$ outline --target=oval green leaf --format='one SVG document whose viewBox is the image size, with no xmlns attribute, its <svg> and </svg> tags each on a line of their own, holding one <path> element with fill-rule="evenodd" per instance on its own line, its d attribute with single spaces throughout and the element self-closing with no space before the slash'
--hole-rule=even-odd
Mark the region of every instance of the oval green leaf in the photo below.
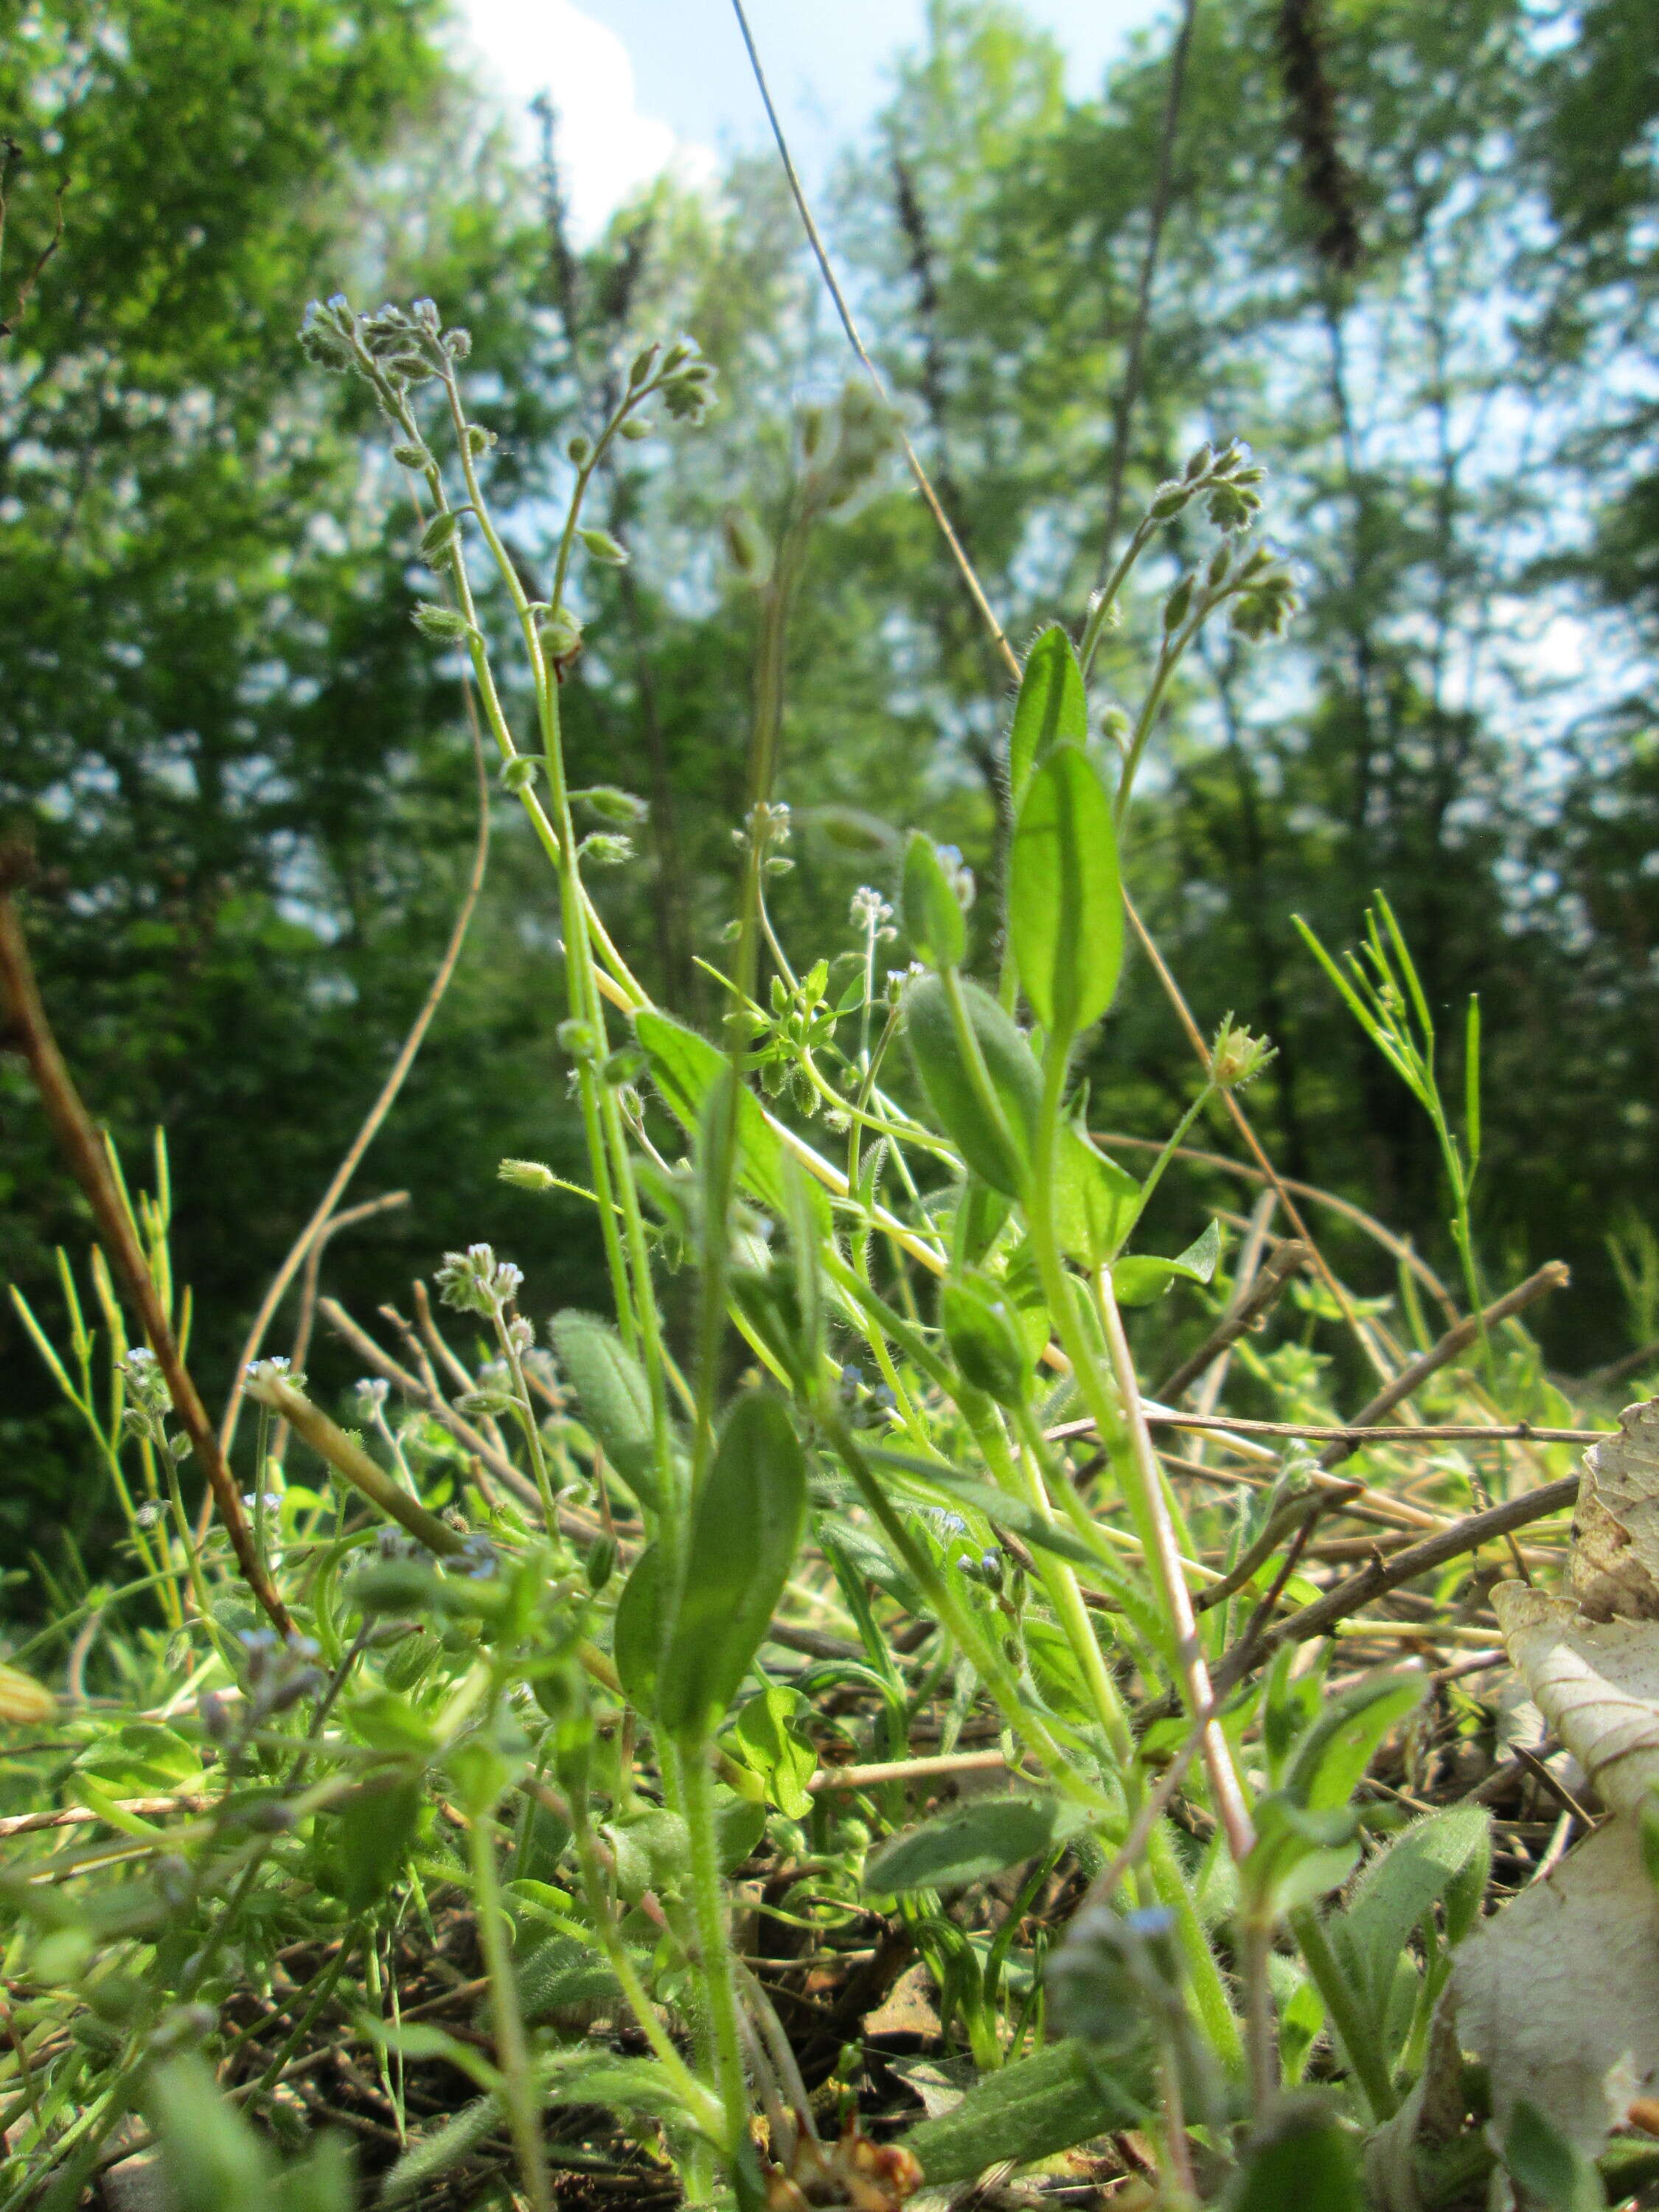
<svg viewBox="0 0 1659 2212">
<path fill-rule="evenodd" d="M 556 1355 L 576 1396 L 582 1418 L 617 1472 L 646 1505 L 655 1510 L 659 1503 L 653 1464 L 654 1448 L 649 1389 L 642 1367 L 623 1345 L 617 1332 L 599 1316 L 575 1310 L 565 1310 L 553 1316 L 549 1329 Z"/>
<path fill-rule="evenodd" d="M 1085 744 L 1087 734 L 1086 691 L 1073 641 L 1062 627 L 1054 623 L 1040 634 L 1026 656 L 1011 730 L 1009 771 L 1012 796 L 1016 813 L 1023 803 L 1033 775 L 1058 744 Z"/>
<path fill-rule="evenodd" d="M 925 976 L 912 982 L 905 995 L 905 1030 L 917 1072 L 935 1116 L 971 1171 L 1008 1197 L 1018 1197 L 1024 1187 L 1042 1097 L 1041 1073 L 1027 1043 L 1011 1018 L 988 994 L 965 978 L 958 985 L 1001 1112 L 1002 1128 L 989 1120 L 963 1065 L 945 987 L 937 977 Z"/>
<path fill-rule="evenodd" d="M 805 1460 L 781 1401 L 759 1392 L 738 1399 L 728 1416 L 694 1510 L 684 1581 L 676 1613 L 664 1640 L 657 1692 L 658 1718 L 676 1737 L 693 1743 L 706 1739 L 728 1708 L 765 1638 L 802 1539 L 807 1500 Z"/>
<path fill-rule="evenodd" d="M 1147 1304 L 1167 1291 L 1174 1280 L 1183 1279 L 1206 1285 L 1212 1280 L 1221 1254 L 1219 1224 L 1212 1219 L 1200 1237 L 1182 1254 L 1170 1260 L 1154 1255 L 1132 1255 L 1117 1261 L 1111 1270 L 1114 1290 L 1119 1305 L 1133 1306 Z"/>
<path fill-rule="evenodd" d="M 923 831 L 912 831 L 907 847 L 902 887 L 902 914 L 905 932 L 917 957 L 933 968 L 959 967 L 968 949 L 966 923 L 960 900 L 933 842 Z"/>
<path fill-rule="evenodd" d="M 1086 1825 L 1085 1808 L 1056 1798 L 1012 1796 L 976 1800 L 957 1807 L 886 1842 L 866 1860 L 864 1880 L 867 1892 L 882 1894 L 922 1889 L 957 1889 L 1057 1850 Z"/>
<path fill-rule="evenodd" d="M 1022 987 L 1036 1016 L 1051 1035 L 1069 1041 L 1099 1018 L 1112 1002 L 1122 963 L 1124 914 L 1111 800 L 1100 775 L 1079 745 L 1058 745 L 1035 774 L 1020 813 L 1010 854 L 1008 907 L 1010 932 Z"/>
</svg>

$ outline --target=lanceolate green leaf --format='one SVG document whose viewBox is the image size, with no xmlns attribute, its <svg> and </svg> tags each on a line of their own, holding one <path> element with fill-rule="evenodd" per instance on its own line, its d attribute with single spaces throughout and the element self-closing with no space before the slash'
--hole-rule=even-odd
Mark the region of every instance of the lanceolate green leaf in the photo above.
<svg viewBox="0 0 1659 2212">
<path fill-rule="evenodd" d="M 924 1090 L 942 1127 L 973 1173 L 1007 1196 L 1018 1196 L 1024 1184 L 1042 1093 L 1042 1075 L 1030 1048 L 1012 1021 L 988 995 L 966 979 L 958 985 L 1002 1115 L 1000 1128 L 990 1121 L 964 1067 L 945 987 L 936 976 L 913 981 L 905 995 L 905 1031 Z"/>
<path fill-rule="evenodd" d="M 1317 1812 L 1347 1805 L 1370 1759 L 1389 1732 L 1420 1705 L 1427 1687 L 1425 1677 L 1382 1672 L 1366 1677 L 1331 1701 L 1308 1730 L 1296 1751 L 1285 1784 L 1285 1794 L 1298 1804 Z"/>
<path fill-rule="evenodd" d="M 624 1693 L 636 1710 L 648 1717 L 654 1715 L 659 1656 L 663 1637 L 661 1562 L 657 1547 L 652 1544 L 638 1557 L 617 1601 L 613 1629 L 613 1658 Z"/>
<path fill-rule="evenodd" d="M 800 1544 L 807 1504 L 805 1458 L 781 1401 L 758 1391 L 738 1400 L 727 1419 L 694 1511 L 683 1583 L 676 1612 L 665 1638 L 657 1692 L 657 1717 L 674 1735 L 694 1743 L 706 1738 L 727 1709 L 763 1640 Z"/>
<path fill-rule="evenodd" d="M 917 957 L 934 968 L 959 966 L 965 956 L 967 942 L 966 923 L 959 898 L 932 840 L 920 830 L 912 832 L 907 848 L 902 879 L 902 904 L 905 932 Z"/>
<path fill-rule="evenodd" d="M 977 1799 L 955 1808 L 887 1842 L 866 1862 L 865 1887 L 875 1893 L 962 1887 L 1054 1850 L 1081 1830 L 1087 1817 L 1082 1808 L 1055 1798 L 1012 1796 Z"/>
<path fill-rule="evenodd" d="M 1213 1219 L 1198 1238 L 1179 1255 L 1170 1259 L 1152 1255 L 1133 1255 L 1117 1261 L 1111 1270 L 1115 1294 L 1120 1305 L 1144 1305 L 1164 1293 L 1176 1279 L 1206 1284 L 1212 1279 L 1221 1250 L 1219 1226 Z"/>
<path fill-rule="evenodd" d="M 1099 1018 L 1111 1003 L 1121 967 L 1124 916 L 1111 801 L 1100 775 L 1079 745 L 1058 746 L 1036 772 L 1019 815 L 1010 857 L 1008 908 L 1010 930 L 1022 988 L 1037 1018 L 1051 1034 L 1069 1041 Z"/>
<path fill-rule="evenodd" d="M 1074 647 L 1067 633 L 1056 623 L 1041 633 L 1027 654 L 1013 716 L 1010 743 L 1009 775 L 1013 806 L 1018 813 L 1035 772 L 1058 744 L 1084 744 L 1087 736 L 1087 707 L 1085 689 Z"/>
<path fill-rule="evenodd" d="M 576 1396 L 582 1419 L 621 1477 L 649 1508 L 660 1504 L 653 1468 L 653 1438 L 649 1392 L 645 1373 L 611 1326 L 599 1316 L 572 1309 L 556 1314 L 549 1329 L 556 1353 Z"/>
<path fill-rule="evenodd" d="M 697 1134 L 705 1103 L 715 1083 L 732 1063 L 718 1047 L 692 1030 L 652 1008 L 645 1008 L 635 1015 L 635 1035 L 650 1063 L 652 1075 L 663 1102 L 690 1137 Z M 781 1216 L 788 1206 L 784 1146 L 751 1091 L 743 1085 L 738 1094 L 738 1129 L 741 1178 L 761 1204 Z M 809 1185 L 807 1201 L 827 1227 L 829 1206 L 820 1189 Z"/>
<path fill-rule="evenodd" d="M 1152 2063 L 1147 2048 L 1105 2063 L 1075 2039 L 1055 2043 L 978 2080 L 952 2112 L 921 2123 L 902 2139 L 920 2161 L 929 2184 L 941 2188 L 975 2179 L 989 2165 L 1006 2160 L 1023 2165 L 1107 2132 L 1144 2125 L 1154 2094 Z"/>
</svg>

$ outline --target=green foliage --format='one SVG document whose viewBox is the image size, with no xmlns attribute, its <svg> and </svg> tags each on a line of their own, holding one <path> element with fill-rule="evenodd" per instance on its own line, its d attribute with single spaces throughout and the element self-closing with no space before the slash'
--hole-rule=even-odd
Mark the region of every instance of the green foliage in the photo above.
<svg viewBox="0 0 1659 2212">
<path fill-rule="evenodd" d="M 1085 1825 L 1083 1809 L 1059 1800 L 1011 1796 L 967 1805 L 890 1840 L 866 1863 L 866 1882 L 874 1891 L 897 1893 L 922 1889 L 949 1890 L 985 1879 L 1034 1857 L 1051 1854 Z"/>
<path fill-rule="evenodd" d="M 1024 1037 L 994 999 L 970 981 L 957 986 L 966 1022 L 958 1024 L 950 990 L 940 979 L 924 976 L 907 987 L 903 1004 L 907 1041 L 928 1103 L 971 1171 L 1008 1197 L 1018 1197 L 1024 1187 L 1042 1094 L 1042 1075 Z M 976 1079 L 970 1055 L 976 1051 L 988 1081 L 988 1092 Z M 972 1041 L 964 1044 L 963 1027 Z"/>
<path fill-rule="evenodd" d="M 693 1503 L 682 1583 L 659 1630 L 661 1657 L 654 1711 L 665 1729 L 692 1746 L 706 1739 L 726 1712 L 765 1638 L 801 1541 L 806 1504 L 805 1464 L 784 1407 L 771 1396 L 752 1393 L 738 1400 L 726 1418 L 708 1474 Z"/>
<path fill-rule="evenodd" d="M 779 390 L 811 380 L 782 196 L 740 164 L 719 203 L 662 185 L 579 255 L 565 234 L 556 162 L 534 204 L 462 155 L 423 9 L 396 0 L 315 0 L 268 39 L 140 0 L 110 9 L 70 101 L 72 11 L 47 8 L 38 63 L 9 58 L 15 100 L 40 112 L 12 242 L 41 239 L 46 118 L 90 182 L 5 366 L 10 608 L 4 714 L 17 804 L 50 868 L 30 910 L 49 995 L 96 1105 L 178 1099 L 188 1248 L 175 1259 L 165 1149 L 133 1224 L 163 1302 L 209 1382 L 310 1207 L 453 912 L 471 799 L 464 696 L 499 781 L 490 879 L 436 1041 L 376 1170 L 408 1169 L 420 1210 L 395 1256 L 423 1266 L 458 1218 L 435 1314 L 424 1293 L 387 1354 L 335 1307 L 319 1310 L 407 1402 L 346 1374 L 331 1336 L 308 1393 L 262 1369 L 239 1442 L 256 1540 L 295 1623 L 265 1631 L 216 1532 L 198 1536 L 165 1391 L 98 1267 L 43 1253 L 69 1212 L 25 1159 L 27 1355 L 88 1450 L 117 1535 L 43 1562 L 41 1640 L 12 1654 L 6 1809 L 61 1802 L 67 1829 L 23 1826 L 1 1887 L 15 2045 L 0 2205 L 70 2204 L 137 2112 L 155 2130 L 179 2203 L 343 2212 L 352 2186 L 327 2138 L 302 2163 L 277 2156 L 316 2055 L 349 2042 L 389 2202 L 514 2191 L 547 2212 L 556 2161 L 695 2202 L 867 2201 L 1133 2130 L 1176 2199 L 1236 2207 L 1306 2200 L 1351 2212 L 1358 2130 L 1394 2114 L 1430 2056 L 1451 1948 L 1472 1929 L 1492 1832 L 1467 1807 L 1408 1826 L 1364 1858 L 1418 1784 L 1427 1676 L 1364 1670 L 1401 1628 L 1439 1634 L 1473 1562 L 1423 1577 L 1405 1622 L 1346 1619 L 1339 1658 L 1303 1672 L 1291 1616 L 1354 1553 L 1304 1510 L 1318 1495 L 1246 1433 L 1152 1443 L 1135 1409 L 1243 1303 L 1213 1218 L 1178 1259 L 1148 1245 L 1195 1118 L 1253 1074 L 1276 1158 L 1354 1188 L 1382 1161 L 1382 1203 L 1432 1222 L 1440 1173 L 1474 1303 L 1481 1200 L 1553 1236 L 1560 1200 L 1651 1142 L 1582 1109 L 1642 1065 L 1645 981 L 1572 998 L 1647 926 L 1639 744 L 1605 872 L 1583 789 L 1558 822 L 1503 752 L 1504 712 L 1540 703 L 1508 657 L 1553 522 L 1541 477 L 1474 468 L 1459 430 L 1467 397 L 1502 416 L 1644 248 L 1623 170 L 1577 161 L 1558 126 L 1635 37 L 1624 10 L 1589 11 L 1586 56 L 1570 64 L 1511 9 L 1357 11 L 1331 65 L 1345 144 L 1370 164 L 1363 201 L 1319 222 L 1282 117 L 1283 9 L 1200 10 L 1166 162 L 1167 57 L 1150 46 L 1097 100 L 1066 101 L 1056 57 L 1009 15 L 934 9 L 885 126 L 885 170 L 859 201 L 878 356 L 918 403 L 947 509 L 1015 635 L 1035 633 L 1004 747 L 995 666 L 890 460 L 891 411 L 860 380 L 786 426 Z M 798 2076 L 881 2079 L 842 2050 L 787 2043 L 793 2014 L 747 1962 L 829 1968 L 811 2024 L 844 2039 L 842 1952 L 925 1960 L 939 1994 L 939 2079 L 963 2100 L 881 2147 L 815 2142 Z M 1352 1288 L 1296 1281 L 1264 1335 L 1240 1336 L 1230 1388 L 1297 1432 L 1427 1340 L 1425 1295 L 1456 1304 L 1407 1239 Z M 1359 1031 L 1428 1116 L 1437 1161 L 1357 1061 L 1284 922 L 1294 878 L 1318 947 L 1351 927 L 1353 885 L 1387 878 L 1358 970 L 1328 963 Z M 1582 1420 L 1537 1348 L 1504 1339 L 1478 1387 L 1449 1368 L 1413 1393 L 1431 1418 Z M 1151 964 L 1125 965 L 1123 868 L 1211 1032 L 1217 1008 L 1259 1006 L 1277 1056 L 1227 1018 L 1195 1086 Z M 391 234 L 471 325 L 331 292 L 305 317 L 309 368 L 270 337 Z M 1575 289 L 1557 273 L 1547 331 L 1467 320 L 1463 301 L 1542 298 L 1517 239 L 1525 191 L 1598 269 Z M 1285 633 L 1297 597 L 1285 559 L 1249 534 L 1265 473 L 1237 441 L 1190 450 L 1191 425 L 1235 413 L 1262 425 L 1308 611 L 1270 678 L 1244 656 Z M 1407 1438 L 1362 1440 L 1368 1542 L 1407 1475 L 1459 1511 L 1487 1463 L 1467 1437 L 1425 1470 Z M 1599 2202 L 1600 2182 L 1537 2116 L 1517 2113 L 1502 2154 L 1528 2192 Z M 1434 1022 L 1479 980 L 1489 1017 L 1463 1028 L 1459 1114 Z M 478 1238 L 478 1194 L 531 1224 L 526 1275 Z M 328 1286 L 401 1297 L 383 1249 Z M 1568 880 L 1572 942 L 1516 884 Z M 1163 264 L 1142 263 L 1151 180 L 1167 171 Z M 1520 1170 L 1544 1117 L 1579 1114 L 1530 1182 Z M 1285 2104 L 1327 2030 L 1328 2101 Z M 1108 1125 L 1154 1155 L 1141 1182 L 1092 1135 Z M 1452 2148 L 1483 2186 L 1492 2154 L 1473 2118 Z M 1449 672 L 1456 640 L 1492 647 L 1483 684 Z M 1628 1032 L 1617 1079 L 1586 1073 L 1595 1039 Z M 1437 1720 L 1467 1717 L 1450 1664 L 1434 1676 Z M 1620 100 L 1620 143 L 1640 144 L 1644 94 Z M 898 933 L 935 973 L 887 973 Z"/>
<path fill-rule="evenodd" d="M 1080 747 L 1067 744 L 1050 750 L 1032 773 L 1016 828 L 1010 860 L 1009 927 L 1022 987 L 1037 1019 L 1053 1036 L 1067 1042 L 1095 1023 L 1112 1002 L 1122 960 L 1123 915 L 1112 805 L 1097 770 Z"/>
</svg>

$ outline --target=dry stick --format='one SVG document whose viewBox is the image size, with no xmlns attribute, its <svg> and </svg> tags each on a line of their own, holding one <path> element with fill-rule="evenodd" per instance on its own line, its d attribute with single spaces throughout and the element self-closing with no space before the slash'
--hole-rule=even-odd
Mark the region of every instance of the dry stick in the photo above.
<svg viewBox="0 0 1659 2212">
<path fill-rule="evenodd" d="M 1374 1599 L 1482 1545 L 1575 1504 L 1580 1480 L 1576 1474 L 1534 1490 L 1482 1513 L 1464 1517 L 1447 1529 L 1341 1582 L 1312 1604 L 1252 1638 L 1246 1636 L 1218 1662 L 1214 1675 L 1216 1695 L 1221 1695 L 1283 1645 L 1321 1636 Z"/>
<path fill-rule="evenodd" d="M 1143 358 L 1161 240 L 1171 194 L 1174 149 L 1198 0 L 1186 0 L 1180 28 L 1172 51 L 1148 234 L 1138 282 L 1136 301 L 1126 355 L 1122 384 L 1113 410 L 1114 428 L 1106 523 L 1103 532 L 1100 574 L 1103 584 L 1107 577 L 1120 522 L 1127 471 L 1130 428 L 1139 391 Z"/>
<path fill-rule="evenodd" d="M 1357 1225 L 1415 1277 L 1443 1310 L 1449 1322 L 1455 1323 L 1461 1314 L 1451 1292 L 1431 1267 L 1407 1241 L 1356 1204 L 1316 1186 L 1289 1178 L 1273 1179 L 1253 1165 L 1199 1148 L 1176 1146 L 1170 1158 L 1216 1170 L 1273 1190 L 1285 1189 L 1322 1206 Z M 1116 1133 L 1091 1132 L 1094 1142 L 1101 1146 L 1160 1153 L 1164 1147 L 1156 1140 Z"/>
<path fill-rule="evenodd" d="M 1352 1425 L 1357 1431 L 1370 1428 L 1396 1405 L 1413 1394 L 1422 1382 L 1481 1338 L 1484 1334 L 1550 1292 L 1565 1286 L 1571 1278 L 1566 1264 L 1554 1261 L 1545 1264 L 1527 1279 L 1476 1316 L 1462 1321 L 1406 1368 L 1363 1407 Z M 1320 1465 L 1328 1472 L 1357 1447 L 1339 1438 L 1332 1442 L 1320 1455 Z"/>
<path fill-rule="evenodd" d="M 0 1818 L 0 1839 L 56 1829 L 107 1822 L 108 1812 L 73 1806 Z M 173 1795 L 121 1800 L 121 1810 L 136 1817 L 150 1819 L 170 1811 L 185 1811 L 197 1815 L 207 1809 L 213 1801 L 205 1797 Z"/>
<path fill-rule="evenodd" d="M 732 0 L 734 11 L 797 209 L 811 248 L 849 342 L 879 396 L 887 400 L 884 385 L 867 352 L 831 264 L 795 169 L 749 26 L 742 0 Z M 1304 1242 L 1311 1247 L 1315 1264 L 1356 1338 L 1385 1381 L 1387 1367 L 1266 1153 L 1233 1090 L 1223 1092 L 1225 1108 Z M 946 540 L 968 591 L 1015 682 L 1021 677 L 1020 665 L 902 422 L 899 433 L 911 471 L 936 523 Z M 1125 911 L 1201 1065 L 1208 1073 L 1211 1056 L 1183 994 L 1125 892 Z"/>
<path fill-rule="evenodd" d="M 56 1042 L 42 1002 L 10 889 L 23 864 L 14 855 L 0 872 L 0 979 L 13 1024 L 58 1142 L 90 1205 L 105 1248 L 137 1312 L 166 1382 L 172 1404 L 206 1477 L 209 1496 L 219 1510 L 241 1572 L 274 1625 L 285 1634 L 292 1626 L 290 1616 L 257 1553 L 236 1486 L 182 1357 L 127 1212 L 120 1199 L 102 1146 Z"/>
<path fill-rule="evenodd" d="M 1158 1400 L 1173 1401 L 1200 1378 L 1234 1342 L 1255 1327 L 1277 1300 L 1293 1273 L 1311 1260 L 1311 1249 L 1298 1239 L 1287 1239 L 1278 1246 L 1234 1311 L 1224 1318 L 1209 1338 L 1153 1392 Z"/>
<path fill-rule="evenodd" d="M 488 781 L 482 744 L 469 689 L 467 696 L 479 794 L 479 820 L 472 866 L 466 890 L 442 957 L 422 1006 L 380 1091 L 313 1212 L 268 1287 L 240 1352 L 220 1433 L 221 1450 L 228 1455 L 235 1435 L 248 1366 L 256 1360 L 277 1305 L 316 1240 L 319 1237 L 362 1159 L 395 1102 L 447 989 L 483 887 L 487 866 L 490 830 Z"/>
<path fill-rule="evenodd" d="M 390 1193 L 338 1213 L 327 1222 L 313 1243 L 302 1273 L 300 1309 L 289 1361 L 291 1373 L 302 1374 L 313 1331 L 321 1261 L 325 1246 L 339 1233 L 379 1214 L 408 1204 L 410 1194 L 405 1189 Z M 268 1456 L 270 1462 L 280 1468 L 284 1462 L 290 1432 L 286 1424 L 279 1424 L 274 1435 Z M 256 1469 L 256 1480 L 263 1485 L 263 1474 Z"/>
<path fill-rule="evenodd" d="M 1595 1369 L 1581 1379 L 1579 1388 L 1586 1390 L 1609 1388 L 1642 1369 L 1659 1363 L 1659 1340 L 1644 1345 L 1619 1359 Z"/>
<path fill-rule="evenodd" d="M 541 1500 L 534 1484 L 437 1393 L 395 1360 L 331 1297 L 319 1300 L 318 1313 L 364 1363 L 398 1388 L 403 1395 L 439 1422 L 523 1501 L 540 1510 Z M 562 1510 L 558 1516 L 561 1530 L 589 1543 L 600 1534 L 598 1525 L 586 1517 Z"/>
<path fill-rule="evenodd" d="M 1310 1248 L 1314 1267 L 1332 1295 L 1356 1340 L 1385 1382 L 1389 1378 L 1387 1366 L 1354 1309 L 1347 1291 L 1325 1259 L 1289 1190 L 1264 1150 L 1233 1089 L 1221 1092 L 1224 1107 L 1266 1180 L 1275 1192 L 1298 1237 Z M 1179 985 L 1152 939 L 1126 890 L 1123 895 L 1126 915 L 1201 1066 L 1208 1072 L 1212 1055 Z"/>
<path fill-rule="evenodd" d="M 809 1778 L 805 1787 L 811 1793 L 861 1790 L 887 1784 L 1010 1768 L 1012 1763 L 1000 1749 L 994 1751 L 959 1753 L 856 1765 L 821 1767 Z"/>
<path fill-rule="evenodd" d="M 1588 1445 L 1606 1441 L 1614 1431 L 1607 1429 L 1583 1430 L 1545 1427 L 1525 1422 L 1498 1425 L 1312 1425 L 1199 1414 L 1147 1407 L 1146 1417 L 1152 1425 L 1224 1434 L 1236 1431 L 1243 1436 L 1334 1442 L 1351 1440 L 1354 1449 L 1367 1444 L 1430 1442 L 1522 1442 Z M 1084 1418 L 1044 1431 L 1051 1440 L 1063 1440 L 1094 1431 L 1093 1419 Z"/>
<path fill-rule="evenodd" d="M 810 245 L 851 346 L 880 398 L 892 406 L 883 380 L 868 353 L 833 269 L 798 174 L 775 106 L 742 2 L 732 0 L 733 9 L 789 185 Z M 1018 683 L 1021 672 L 1018 659 L 1007 639 L 903 425 L 895 412 L 895 421 L 906 458 L 918 488 L 949 548 L 968 591 L 1013 680 Z"/>
</svg>

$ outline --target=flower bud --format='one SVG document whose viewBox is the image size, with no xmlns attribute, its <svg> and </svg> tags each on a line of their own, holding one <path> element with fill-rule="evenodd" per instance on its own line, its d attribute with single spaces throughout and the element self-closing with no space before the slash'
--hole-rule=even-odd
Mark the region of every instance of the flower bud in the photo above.
<svg viewBox="0 0 1659 2212">
<path fill-rule="evenodd" d="M 471 627 L 459 612 L 435 602 L 419 601 L 411 613 L 414 623 L 422 635 L 435 641 L 451 642 L 465 640 L 473 634 Z"/>
<path fill-rule="evenodd" d="M 550 1169 L 540 1162 L 518 1158 L 503 1158 L 498 1164 L 498 1179 L 525 1190 L 544 1192 L 557 1188 L 557 1178 Z"/>
<path fill-rule="evenodd" d="M 625 548 L 609 532 L 600 528 L 581 528 L 578 533 L 584 547 L 592 558 L 605 565 L 620 566 L 628 564 L 629 556 Z"/>
</svg>

